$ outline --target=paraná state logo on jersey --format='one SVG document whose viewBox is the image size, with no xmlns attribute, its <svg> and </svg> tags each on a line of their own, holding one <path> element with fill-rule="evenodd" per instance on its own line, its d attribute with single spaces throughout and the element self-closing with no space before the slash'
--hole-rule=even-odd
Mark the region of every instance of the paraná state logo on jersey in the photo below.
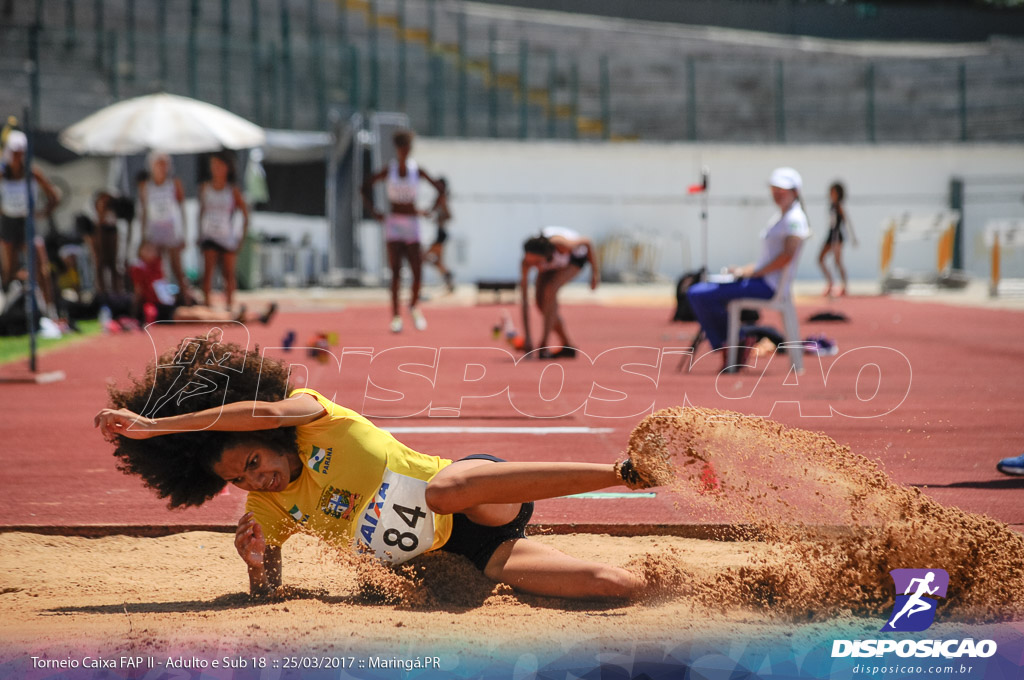
<svg viewBox="0 0 1024 680">
<path fill-rule="evenodd" d="M 324 449 L 317 446 L 313 445 L 311 453 L 307 463 L 309 468 L 318 473 L 326 474 L 330 466 L 331 459 L 333 452 L 333 448 Z"/>
</svg>

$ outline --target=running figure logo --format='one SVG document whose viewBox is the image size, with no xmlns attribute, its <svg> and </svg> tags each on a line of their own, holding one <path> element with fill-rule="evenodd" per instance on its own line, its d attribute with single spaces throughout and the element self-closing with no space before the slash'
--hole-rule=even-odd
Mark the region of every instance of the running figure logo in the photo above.
<svg viewBox="0 0 1024 680">
<path fill-rule="evenodd" d="M 942 569 L 894 569 L 889 572 L 895 584 L 896 592 L 893 615 L 880 631 L 916 632 L 925 630 L 933 623 L 937 604 L 937 598 L 946 596 L 949 579 L 948 573 Z"/>
</svg>

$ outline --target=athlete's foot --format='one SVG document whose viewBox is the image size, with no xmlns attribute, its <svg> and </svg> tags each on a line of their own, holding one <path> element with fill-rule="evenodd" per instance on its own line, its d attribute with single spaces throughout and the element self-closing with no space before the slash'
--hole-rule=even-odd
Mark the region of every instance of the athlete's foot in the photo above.
<svg viewBox="0 0 1024 680">
<path fill-rule="evenodd" d="M 390 323 L 390 329 L 392 333 L 400 333 L 403 329 L 403 322 L 401 316 L 395 315 L 392 319 Z"/>
<path fill-rule="evenodd" d="M 844 285 L 840 290 L 838 294 L 841 298 L 847 296 L 847 289 Z"/>
<path fill-rule="evenodd" d="M 825 289 L 822 295 L 824 297 L 831 297 L 833 292 L 833 289 L 831 285 L 828 285 Z"/>
<path fill-rule="evenodd" d="M 445 283 L 448 293 L 452 293 L 456 290 L 453 282 L 453 275 L 449 270 L 444 276 Z"/>
<path fill-rule="evenodd" d="M 234 318 L 234 320 L 240 323 L 244 323 L 245 321 L 247 308 L 245 304 L 240 304 L 238 312 Z"/>
<path fill-rule="evenodd" d="M 427 327 L 427 321 L 418 307 L 410 307 L 410 313 L 413 319 L 414 327 L 419 331 L 424 331 Z"/>
<path fill-rule="evenodd" d="M 644 489 L 660 485 L 657 481 L 638 470 L 630 457 L 615 463 L 614 470 L 616 475 L 624 485 L 631 489 Z"/>
</svg>

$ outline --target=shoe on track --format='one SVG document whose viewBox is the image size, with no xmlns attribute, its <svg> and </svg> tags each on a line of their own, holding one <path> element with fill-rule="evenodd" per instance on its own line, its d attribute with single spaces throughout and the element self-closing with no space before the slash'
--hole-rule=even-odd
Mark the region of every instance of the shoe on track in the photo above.
<svg viewBox="0 0 1024 680">
<path fill-rule="evenodd" d="M 395 315 L 392 319 L 390 323 L 390 328 L 391 332 L 396 333 L 400 333 L 403 329 L 403 322 L 401 316 Z"/>
<path fill-rule="evenodd" d="M 427 329 L 427 322 L 421 311 L 416 307 L 410 309 L 410 313 L 413 319 L 414 326 L 419 332 Z"/>
<path fill-rule="evenodd" d="M 1000 460 L 996 467 L 998 471 L 1004 474 L 1016 476 L 1024 475 L 1024 454 Z"/>
</svg>

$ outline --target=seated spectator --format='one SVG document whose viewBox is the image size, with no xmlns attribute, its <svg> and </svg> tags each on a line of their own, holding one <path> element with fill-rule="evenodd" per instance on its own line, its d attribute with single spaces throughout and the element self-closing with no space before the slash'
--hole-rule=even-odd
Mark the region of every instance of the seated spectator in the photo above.
<svg viewBox="0 0 1024 680">
<path fill-rule="evenodd" d="M 756 264 L 729 268 L 735 279 L 728 283 L 701 282 L 689 287 L 688 297 L 697 318 L 714 350 L 721 349 L 726 341 L 728 329 L 727 305 L 732 299 L 745 298 L 771 299 L 774 295 L 783 272 L 798 254 L 803 242 L 811 233 L 800 199 L 803 178 L 793 168 L 783 167 L 773 170 L 770 180 L 772 198 L 778 210 L 761 234 L 761 255 Z"/>
</svg>

